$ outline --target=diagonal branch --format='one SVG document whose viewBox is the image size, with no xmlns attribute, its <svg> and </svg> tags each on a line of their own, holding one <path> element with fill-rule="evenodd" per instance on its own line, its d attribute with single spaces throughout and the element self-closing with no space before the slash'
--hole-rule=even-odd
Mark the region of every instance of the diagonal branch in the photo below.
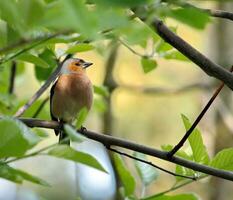
<svg viewBox="0 0 233 200">
<path fill-rule="evenodd" d="M 116 146 L 135 151 L 139 152 L 171 162 L 203 173 L 211 175 L 228 180 L 233 181 L 233 172 L 231 171 L 222 170 L 208 166 L 197 163 L 175 156 L 171 157 L 173 158 L 168 158 L 168 152 L 163 151 L 149 147 L 129 141 L 115 137 L 101 134 L 91 131 L 87 130 L 83 132 L 81 131 L 80 131 L 83 135 L 93 140 L 100 142 L 106 146 Z M 58 122 L 54 121 L 50 121 L 28 118 L 29 119 L 22 118 L 18 118 L 29 127 L 37 127 L 53 129 L 57 129 L 57 130 L 61 128 L 61 126 Z"/>
<path fill-rule="evenodd" d="M 41 87 L 31 98 L 26 104 L 19 108 L 15 115 L 13 116 L 17 117 L 21 116 L 37 99 L 41 96 L 50 85 L 57 77 L 59 73 L 62 66 L 62 65 L 65 61 L 66 60 L 72 56 L 69 53 L 61 63 L 59 63 L 59 64 L 55 71 L 54 71 L 46 81 Z"/>
<path fill-rule="evenodd" d="M 174 47 L 193 62 L 199 66 L 204 72 L 210 76 L 212 76 L 224 82 L 227 86 L 233 90 L 233 75 L 228 71 L 219 65 L 215 63 L 208 58 L 200 52 L 197 50 L 184 40 L 169 29 L 162 21 L 157 18 L 153 18 L 155 19 L 150 24 L 153 29 L 157 32 L 159 36 L 165 40 L 168 43 Z M 144 17 L 138 16 L 142 21 L 146 22 L 146 20 Z"/>
</svg>

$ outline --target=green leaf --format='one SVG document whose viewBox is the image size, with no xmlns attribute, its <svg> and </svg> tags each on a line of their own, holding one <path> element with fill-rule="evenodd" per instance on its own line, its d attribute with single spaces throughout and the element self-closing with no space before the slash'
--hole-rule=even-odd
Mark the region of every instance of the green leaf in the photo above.
<svg viewBox="0 0 233 200">
<path fill-rule="evenodd" d="M 47 68 L 40 67 L 39 65 L 35 65 L 35 70 L 36 78 L 41 81 L 43 81 L 47 79 L 50 75 L 54 69 L 57 65 L 56 58 L 52 51 L 48 49 L 45 49 L 40 55 L 39 53 L 39 58 L 40 58 L 44 61 L 50 66 Z"/>
<path fill-rule="evenodd" d="M 89 166 L 99 170 L 107 173 L 107 172 L 96 159 L 92 156 L 86 153 L 79 151 L 76 150 L 66 145 L 58 145 L 58 146 L 52 149 L 48 152 L 48 155 L 73 161 Z"/>
<path fill-rule="evenodd" d="M 138 161 L 135 160 L 135 166 L 140 177 L 144 185 L 148 186 L 149 185 L 155 180 L 157 179 L 159 174 L 156 168 L 149 165 L 145 163 Z M 146 155 L 138 152 L 134 152 L 134 156 L 140 159 L 147 161 L 147 159 Z"/>
<path fill-rule="evenodd" d="M 142 199 L 145 200 L 198 200 L 198 197 L 196 195 L 192 194 L 179 194 L 177 195 L 172 195 L 174 196 L 167 195 L 163 195 L 159 196 L 155 195 L 150 197 L 144 198 Z"/>
<path fill-rule="evenodd" d="M 154 60 L 147 58 L 143 57 L 145 58 L 141 58 L 141 64 L 143 68 L 144 73 L 147 73 L 153 70 L 157 67 L 157 62 Z"/>
<path fill-rule="evenodd" d="M 32 131 L 37 135 L 42 138 L 46 138 L 50 135 L 43 129 L 37 128 L 33 128 Z"/>
<path fill-rule="evenodd" d="M 171 11 L 170 17 L 171 17 L 183 23 L 191 26 L 198 29 L 204 29 L 208 22 L 209 24 L 210 20 L 210 19 L 208 14 L 197 9 L 193 8 L 179 8 Z"/>
<path fill-rule="evenodd" d="M 79 133 L 71 126 L 67 124 L 65 124 L 64 129 L 66 133 L 67 133 L 71 140 L 76 142 L 80 143 L 88 139 L 86 138 Z"/>
<path fill-rule="evenodd" d="M 45 186 L 50 186 L 47 182 L 41 179 L 26 172 L 18 169 L 13 168 L 5 164 L 0 164 L 0 177 L 14 182 L 16 183 L 20 183 L 20 184 L 25 180 L 29 181 L 33 183 Z"/>
<path fill-rule="evenodd" d="M 100 95 L 104 97 L 108 97 L 109 96 L 109 92 L 107 88 L 108 87 L 102 86 L 98 86 L 94 85 L 93 87 L 94 89 L 94 93 Z"/>
<path fill-rule="evenodd" d="M 163 58 L 167 59 L 170 60 L 168 59 L 173 59 L 183 61 L 188 61 L 190 60 L 178 51 L 174 50 L 175 51 L 165 52 L 163 56 L 163 54 L 161 54 Z"/>
<path fill-rule="evenodd" d="M 43 1 L 39 0 L 19 0 L 21 1 L 17 4 L 19 5 L 18 8 L 20 13 L 22 17 L 23 22 L 24 21 L 28 28 L 33 28 L 31 27 L 37 24 L 43 16 L 45 11 Z"/>
<path fill-rule="evenodd" d="M 17 57 L 18 60 L 24 61 L 35 64 L 36 65 L 42 67 L 47 68 L 49 67 L 48 63 L 47 63 L 42 59 L 29 53 L 24 53 Z"/>
<path fill-rule="evenodd" d="M 204 145 L 200 131 L 196 128 L 195 128 L 192 133 L 189 137 L 188 139 L 193 153 L 193 157 L 196 162 L 204 164 L 208 164 L 210 159 L 205 146 Z M 182 118 L 186 131 L 191 127 L 191 124 L 188 119 L 185 115 L 182 115 Z"/>
<path fill-rule="evenodd" d="M 95 46 L 88 44 L 84 43 L 80 43 L 80 44 L 75 45 L 67 49 L 66 52 L 67 54 L 71 53 L 73 54 L 78 52 L 82 52 L 89 51 L 95 48 L 93 47 Z"/>
<path fill-rule="evenodd" d="M 147 3 L 151 0 L 110 0 L 112 1 L 106 0 L 93 0 L 93 2 L 103 4 L 107 6 L 107 5 L 110 6 L 114 6 L 127 7 L 131 8 L 132 7 L 142 5 Z"/>
<path fill-rule="evenodd" d="M 133 195 L 133 194 L 135 190 L 136 183 L 134 178 L 131 174 L 130 172 L 126 167 L 120 155 L 116 154 L 114 154 L 114 161 L 116 168 L 118 174 L 122 183 L 123 187 L 124 187 L 126 196 L 128 196 Z"/>
<path fill-rule="evenodd" d="M 0 158 L 9 157 L 16 157 L 24 155 L 25 152 L 31 148 L 36 144 L 39 142 L 39 137 L 34 133 L 25 125 L 23 123 L 16 119 L 12 119 L 7 117 L 0 119 L 0 131 L 1 129 L 0 136 Z"/>
<path fill-rule="evenodd" d="M 107 108 L 106 101 L 102 98 L 94 98 L 94 103 L 93 104 L 94 110 L 95 110 L 100 113 L 102 113 L 106 112 Z"/>
<path fill-rule="evenodd" d="M 79 129 L 80 129 L 83 124 L 85 121 L 87 117 L 88 113 L 88 109 L 85 107 L 83 107 L 80 111 L 78 115 L 77 121 L 76 124 L 76 128 Z"/>
<path fill-rule="evenodd" d="M 0 41 L 0 47 L 2 47 L 6 45 L 7 43 L 7 26 L 6 22 L 0 19 L 0 36 L 1 34 Z"/>
<path fill-rule="evenodd" d="M 230 170 L 233 171 L 233 148 L 226 148 L 228 149 L 224 149 L 218 153 L 217 154 L 211 161 L 209 165 L 213 167 L 226 170 Z"/>
</svg>

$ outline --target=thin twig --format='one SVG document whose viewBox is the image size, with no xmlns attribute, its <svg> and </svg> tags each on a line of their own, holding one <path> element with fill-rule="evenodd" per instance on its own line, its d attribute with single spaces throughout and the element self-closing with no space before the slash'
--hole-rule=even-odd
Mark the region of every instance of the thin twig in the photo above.
<svg viewBox="0 0 233 200">
<path fill-rule="evenodd" d="M 167 157 L 168 152 L 152 148 L 146 146 L 122 139 L 116 137 L 105 135 L 91 131 L 87 130 L 85 131 L 80 131 L 80 133 L 87 137 L 96 141 L 98 141 L 105 145 L 112 146 L 116 146 L 135 151 L 139 152 L 171 162 L 200 172 L 221 178 L 228 180 L 233 181 L 233 172 L 231 171 L 223 170 L 197 163 L 175 156 L 174 155 L 171 159 Z M 23 118 L 17 118 L 20 120 L 28 126 L 31 127 L 37 127 L 54 129 L 59 130 L 61 129 L 61 124 L 55 121 L 49 121 L 30 118 L 27 119 Z"/>
<path fill-rule="evenodd" d="M 40 105 L 32 117 L 32 118 L 36 118 L 40 113 L 45 105 L 48 101 L 49 100 L 49 96 L 45 98 Z"/>
<path fill-rule="evenodd" d="M 124 89 L 128 90 L 132 92 L 140 92 L 145 94 L 154 95 L 171 95 L 178 94 L 191 91 L 191 90 L 200 89 L 204 90 L 208 90 L 211 88 L 212 88 L 209 84 L 197 83 L 191 83 L 193 84 L 186 85 L 179 88 L 173 88 L 155 87 L 151 87 L 139 86 L 124 84 L 119 84 L 118 86 Z"/>
<path fill-rule="evenodd" d="M 201 8 L 187 2 L 175 1 L 175 3 L 183 7 L 187 7 L 194 8 L 201 11 L 206 13 L 213 17 L 221 18 L 226 19 L 233 21 L 233 13 L 231 12 L 226 11 L 222 10 L 218 10 L 208 9 Z"/>
<path fill-rule="evenodd" d="M 54 71 L 46 81 L 41 87 L 31 98 L 26 104 L 19 108 L 15 115 L 13 116 L 17 117 L 21 116 L 37 99 L 41 96 L 50 85 L 57 77 L 59 73 L 62 66 L 62 65 L 65 61 L 66 60 L 72 56 L 71 54 L 68 54 L 62 62 L 60 63 L 59 64 L 55 71 Z"/>
<path fill-rule="evenodd" d="M 178 177 L 180 177 L 193 180 L 197 180 L 197 177 L 193 177 L 177 174 L 162 168 L 158 166 L 151 162 L 144 160 L 128 154 L 117 150 L 112 148 L 108 146 L 106 146 L 107 149 L 114 152 L 119 154 L 130 158 L 138 161 L 149 165 L 162 171 L 171 175 Z"/>
<path fill-rule="evenodd" d="M 9 94 L 13 94 L 14 90 L 14 86 L 16 73 L 16 62 L 14 61 L 13 60 L 10 71 L 9 85 L 8 92 Z"/>
<path fill-rule="evenodd" d="M 167 190 L 164 191 L 151 196 L 146 197 L 139 199 L 142 200 L 151 200 L 155 198 L 166 194 L 173 191 L 178 189 L 184 186 L 194 182 L 195 180 L 188 180 L 178 185 L 176 185 Z M 196 180 L 198 180 L 208 177 L 207 176 L 207 175 L 204 175 L 200 177 Z"/>
<path fill-rule="evenodd" d="M 188 130 L 180 141 L 168 154 L 169 157 L 171 157 L 180 149 L 191 134 L 196 127 L 207 111 L 210 107 L 213 102 L 224 86 L 224 85 L 223 81 L 214 93 L 210 99 L 207 103 L 206 105 L 196 119 L 192 125 Z M 231 73 L 233 70 L 233 65 L 230 70 Z"/>
<path fill-rule="evenodd" d="M 8 46 L 4 47 L 0 49 L 0 54 L 2 54 L 15 49 L 15 48 L 22 47 L 22 45 L 25 45 L 36 42 L 41 42 L 39 43 L 40 45 L 42 41 L 43 42 L 49 41 L 48 40 L 60 35 L 65 34 L 67 34 L 71 32 L 69 31 L 60 31 L 60 32 L 52 34 L 51 34 L 44 36 L 45 35 L 41 36 L 40 36 L 36 38 L 30 39 L 22 39 L 19 41 L 13 44 L 11 44 Z"/>
<path fill-rule="evenodd" d="M 140 57 L 145 57 L 145 55 L 140 53 L 136 51 L 123 41 L 124 40 L 118 39 L 119 42 L 128 49 L 134 54 Z"/>
</svg>

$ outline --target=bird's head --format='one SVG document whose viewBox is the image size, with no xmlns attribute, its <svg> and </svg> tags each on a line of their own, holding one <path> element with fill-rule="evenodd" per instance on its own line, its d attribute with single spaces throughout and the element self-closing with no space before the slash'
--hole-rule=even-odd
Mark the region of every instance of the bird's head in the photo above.
<svg viewBox="0 0 233 200">
<path fill-rule="evenodd" d="M 87 68 L 93 64 L 94 63 L 84 61 L 84 60 L 77 58 L 71 58 L 69 59 L 68 59 L 64 62 L 62 66 L 61 71 L 62 74 L 79 73 L 84 73 L 86 69 Z"/>
</svg>

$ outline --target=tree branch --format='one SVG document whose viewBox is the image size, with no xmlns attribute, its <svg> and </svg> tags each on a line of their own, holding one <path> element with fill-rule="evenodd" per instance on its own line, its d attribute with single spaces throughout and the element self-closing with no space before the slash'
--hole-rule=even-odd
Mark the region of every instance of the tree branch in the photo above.
<svg viewBox="0 0 233 200">
<path fill-rule="evenodd" d="M 96 141 L 100 142 L 106 146 L 116 146 L 120 147 L 139 152 L 171 162 L 203 173 L 211 175 L 228 180 L 233 181 L 233 172 L 231 171 L 222 170 L 190 161 L 176 156 L 174 156 L 171 158 L 168 157 L 168 152 L 163 151 L 159 150 L 139 144 L 129 141 L 115 137 L 105 135 L 97 133 L 92 131 L 87 130 L 84 132 L 79 131 L 85 136 Z M 29 127 L 38 127 L 45 128 L 54 129 L 58 130 L 61 129 L 61 125 L 58 122 L 54 121 L 49 121 L 36 119 L 32 119 L 18 118 Z"/>
<path fill-rule="evenodd" d="M 204 55 L 197 50 L 184 40 L 169 29 L 162 21 L 157 18 L 153 18 L 155 19 L 150 24 L 153 29 L 157 32 L 159 36 L 165 40 L 168 43 L 174 47 L 193 62 L 199 66 L 204 72 L 210 76 L 212 76 L 224 82 L 227 86 L 233 90 L 233 75 L 228 71 L 219 65 L 215 63 L 209 59 Z M 146 20 L 144 17 L 138 16 L 141 20 L 145 22 Z"/>
<path fill-rule="evenodd" d="M 14 86 L 16 73 L 16 62 L 14 61 L 13 60 L 10 71 L 9 84 L 8 92 L 9 94 L 13 94 L 14 90 Z"/>
<path fill-rule="evenodd" d="M 145 94 L 154 95 L 170 95 L 179 94 L 184 92 L 188 92 L 191 90 L 200 89 L 204 90 L 208 90 L 213 87 L 210 86 L 212 85 L 200 83 L 193 83 L 191 84 L 190 84 L 183 86 L 179 88 L 173 88 L 155 87 L 151 87 L 137 86 L 125 84 L 121 84 L 117 85 L 119 87 L 124 89 L 129 90 L 133 92 L 140 92 Z"/>
<path fill-rule="evenodd" d="M 21 116 L 37 99 L 41 96 L 50 85 L 57 77 L 59 73 L 62 66 L 62 65 L 65 61 L 66 60 L 71 57 L 71 54 L 68 54 L 62 62 L 60 63 L 59 64 L 55 71 L 54 71 L 46 81 L 41 87 L 31 98 L 26 104 L 19 108 L 15 115 L 13 116 L 17 117 Z"/>
<path fill-rule="evenodd" d="M 106 146 L 107 149 L 114 152 L 119 154 L 130 158 L 140 162 L 145 163 L 164 172 L 176 177 L 180 177 L 193 180 L 197 180 L 197 178 L 195 177 L 186 176 L 178 174 L 172 172 L 162 168 L 158 166 L 151 162 L 141 159 L 131 155 L 117 150 L 110 147 Z"/>
<path fill-rule="evenodd" d="M 220 10 L 206 9 L 198 7 L 196 7 L 196 6 L 186 2 L 180 2 L 179 4 L 184 7 L 189 7 L 197 9 L 208 14 L 213 17 L 221 18 L 226 19 L 233 21 L 233 13 L 231 12 Z"/>
<path fill-rule="evenodd" d="M 193 8 L 206 13 L 213 17 L 221 18 L 226 19 L 233 21 L 233 13 L 231 12 L 226 11 L 222 10 L 217 10 L 201 8 L 194 5 L 190 3 L 184 1 L 170 0 L 163 0 L 161 1 L 166 2 L 168 3 L 177 5 L 182 7 L 189 8 Z"/>
<path fill-rule="evenodd" d="M 223 81 L 216 90 L 212 96 L 203 109 L 197 117 L 195 121 L 194 121 L 192 125 L 187 131 L 183 137 L 179 142 L 168 154 L 169 157 L 172 157 L 183 145 L 188 138 L 192 133 L 193 131 L 199 123 L 200 121 L 203 117 L 214 101 L 224 86 L 224 85 Z M 233 70 L 233 65 L 230 70 L 231 73 Z"/>
<path fill-rule="evenodd" d="M 14 48 L 22 47 L 22 45 L 26 45 L 34 42 L 43 42 L 48 41 L 48 40 L 60 35 L 70 33 L 70 31 L 62 31 L 52 34 L 31 39 L 22 39 L 15 43 L 9 45 L 2 48 L 0 48 L 0 54 L 3 54 L 7 52 L 16 49 Z"/>
</svg>

